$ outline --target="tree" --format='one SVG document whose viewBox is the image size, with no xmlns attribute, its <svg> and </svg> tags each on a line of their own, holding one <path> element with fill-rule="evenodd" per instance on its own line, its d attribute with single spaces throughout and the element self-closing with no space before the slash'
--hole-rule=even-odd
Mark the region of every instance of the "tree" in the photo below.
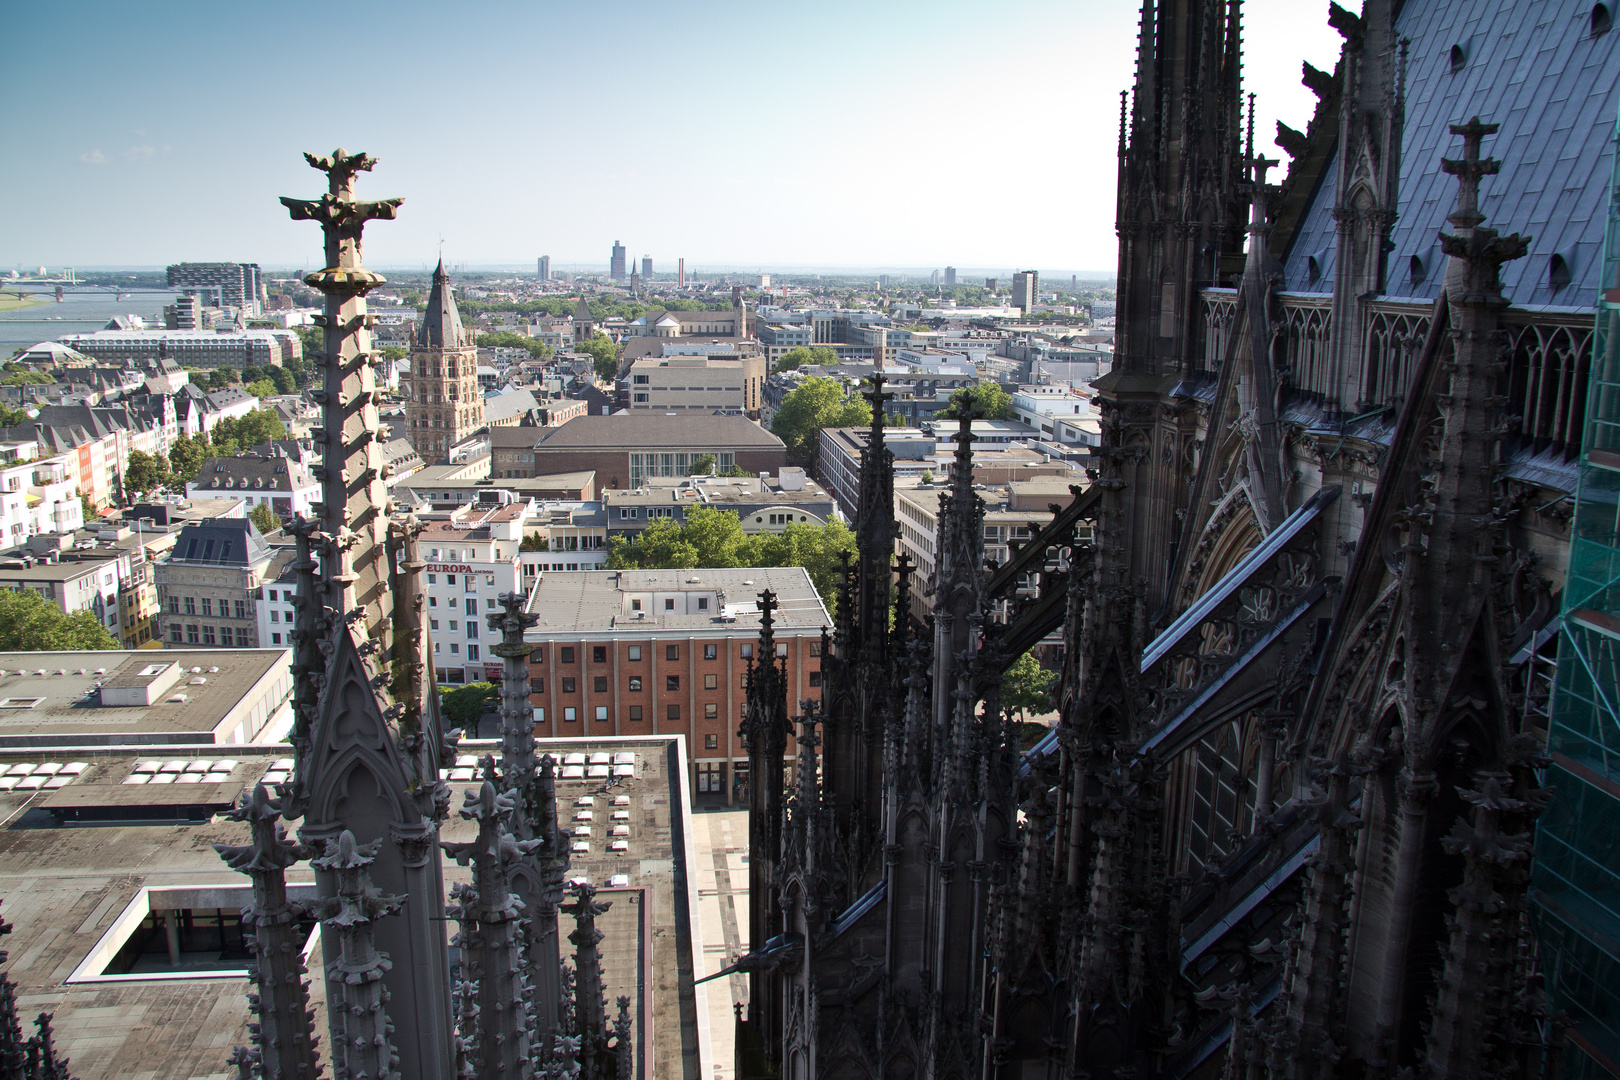
<svg viewBox="0 0 1620 1080">
<path fill-rule="evenodd" d="M 271 398 L 277 394 L 277 389 L 273 381 L 266 379 L 261 379 L 245 386 L 247 392 L 261 399 Z"/>
<path fill-rule="evenodd" d="M 978 412 L 980 419 L 995 420 L 1005 419 L 1011 413 L 1012 399 L 997 383 L 987 382 L 960 388 L 952 394 L 949 405 L 935 414 L 939 418 L 956 418 L 964 404 L 971 404 Z"/>
<path fill-rule="evenodd" d="M 499 700 L 499 688 L 494 684 L 486 681 L 471 683 L 442 692 L 442 713 L 451 728 L 476 729 L 477 720 L 486 710 L 488 706 Z"/>
<path fill-rule="evenodd" d="M 235 373 L 225 368 L 216 368 L 211 370 L 207 378 L 206 389 L 210 391 L 223 389 L 229 386 L 236 378 Z"/>
<path fill-rule="evenodd" d="M 409 354 L 408 350 L 402 347 L 396 346 L 388 346 L 383 348 L 382 352 L 385 359 L 392 361 L 399 361 L 407 358 Z"/>
<path fill-rule="evenodd" d="M 299 387 L 292 372 L 285 367 L 273 366 L 266 372 L 274 386 L 276 393 L 285 395 L 295 393 Z"/>
<path fill-rule="evenodd" d="M 1021 721 L 1026 712 L 1045 713 L 1052 710 L 1050 690 L 1057 677 L 1056 673 L 1043 669 L 1032 653 L 1026 650 L 1004 673 L 1002 683 L 1002 701 L 1007 709 L 1018 711 Z"/>
<path fill-rule="evenodd" d="M 596 331 L 592 336 L 577 346 L 578 351 L 586 353 L 592 357 L 596 375 L 600 380 L 612 382 L 618 373 L 618 362 L 621 350 L 613 341 L 600 331 Z"/>
<path fill-rule="evenodd" d="M 81 493 L 80 497 L 82 516 L 83 520 L 87 526 L 99 520 L 99 516 L 93 503 L 89 496 Z"/>
<path fill-rule="evenodd" d="M 217 422 L 210 435 L 215 456 L 237 453 L 238 449 L 247 448 L 287 437 L 286 429 L 278 413 L 272 409 L 255 409 L 238 418 L 223 418 Z"/>
<path fill-rule="evenodd" d="M 249 518 L 261 534 L 267 535 L 281 528 L 281 520 L 271 509 L 269 505 L 261 503 L 254 506 L 249 514 Z"/>
<path fill-rule="evenodd" d="M 821 429 L 825 427 L 863 426 L 871 422 L 870 405 L 862 397 L 846 398 L 840 385 L 832 379 L 812 376 L 787 395 L 772 420 L 771 429 L 784 443 L 791 458 L 813 467 L 818 458 Z"/>
<path fill-rule="evenodd" d="M 83 610 L 68 614 L 38 593 L 28 590 L 0 590 L 0 651 L 40 651 L 88 649 L 101 650 L 118 648 L 118 643 L 90 610 Z"/>
<path fill-rule="evenodd" d="M 130 492 L 153 492 L 170 481 L 169 461 L 161 454 L 154 456 L 133 448 L 129 453 L 124 479 L 126 490 Z"/>
<path fill-rule="evenodd" d="M 692 476 L 699 476 L 708 475 L 714 468 L 716 461 L 715 455 L 707 454 L 693 460 L 688 468 L 687 475 Z"/>
<path fill-rule="evenodd" d="M 526 349 L 534 359 L 544 359 L 552 355 L 552 348 L 543 341 L 524 335 L 511 332 L 487 332 L 476 335 L 476 345 L 480 348 L 492 348 L 501 347 Z"/>
<path fill-rule="evenodd" d="M 832 521 L 823 526 L 794 522 L 778 534 L 745 534 L 737 513 L 701 506 L 689 510 L 683 525 L 671 519 L 657 519 L 632 539 L 616 535 L 611 542 L 607 565 L 613 569 L 675 569 L 803 566 L 806 570 L 828 609 L 835 613 L 841 551 L 855 552 L 854 534 L 840 522 Z"/>
<path fill-rule="evenodd" d="M 189 437 L 181 434 L 171 446 L 168 455 L 174 481 L 182 485 L 194 480 L 203 462 L 207 456 L 207 445 L 206 436 Z"/>
<path fill-rule="evenodd" d="M 838 363 L 837 351 L 824 346 L 813 347 L 797 346 L 784 353 L 772 370 L 776 372 L 794 370 L 806 364 L 821 365 L 833 365 Z"/>
<path fill-rule="evenodd" d="M 523 537 L 520 543 L 520 551 L 543 551 L 548 550 L 547 539 L 541 532 L 537 531 Z"/>
</svg>

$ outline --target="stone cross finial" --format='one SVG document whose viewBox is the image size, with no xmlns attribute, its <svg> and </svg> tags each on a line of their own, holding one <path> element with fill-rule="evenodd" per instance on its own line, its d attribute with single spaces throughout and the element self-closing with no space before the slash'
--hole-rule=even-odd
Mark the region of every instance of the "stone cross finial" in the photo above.
<svg viewBox="0 0 1620 1080">
<path fill-rule="evenodd" d="M 1460 178 L 1456 209 L 1446 219 L 1458 229 L 1471 228 L 1481 223 L 1485 216 L 1478 211 L 1479 183 L 1482 176 L 1498 174 L 1501 164 L 1500 160 L 1480 157 L 1483 138 L 1499 131 L 1499 125 L 1482 123 L 1477 115 L 1465 123 L 1449 125 L 1451 134 L 1462 136 L 1465 142 L 1462 159 L 1442 158 L 1442 171 Z"/>
</svg>

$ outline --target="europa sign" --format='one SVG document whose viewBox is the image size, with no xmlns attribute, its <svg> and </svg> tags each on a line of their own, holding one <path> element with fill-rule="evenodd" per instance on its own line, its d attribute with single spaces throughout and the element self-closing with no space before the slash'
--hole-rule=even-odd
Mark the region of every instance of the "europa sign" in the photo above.
<svg viewBox="0 0 1620 1080">
<path fill-rule="evenodd" d="M 459 573 L 472 573 L 476 572 L 470 566 L 464 565 L 442 565 L 428 564 L 425 569 L 430 572 Z"/>
</svg>

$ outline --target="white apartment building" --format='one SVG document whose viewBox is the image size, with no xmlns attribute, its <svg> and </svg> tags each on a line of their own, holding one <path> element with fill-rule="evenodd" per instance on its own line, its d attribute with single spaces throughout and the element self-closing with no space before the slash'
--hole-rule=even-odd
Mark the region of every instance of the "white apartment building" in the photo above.
<svg viewBox="0 0 1620 1080">
<path fill-rule="evenodd" d="M 1011 395 L 1013 417 L 1040 432 L 1042 437 L 1066 444 L 1095 446 L 1100 444 L 1100 416 L 1095 409 L 1089 395 L 1067 385 L 1022 385 Z"/>
<path fill-rule="evenodd" d="M 0 445 L 0 486 L 0 546 L 9 547 L 21 544 L 34 535 L 68 533 L 83 527 L 83 511 L 79 496 L 75 453 L 38 460 L 38 443 L 26 442 Z"/>
<path fill-rule="evenodd" d="M 525 525 L 533 522 L 532 505 L 526 502 L 486 508 L 465 507 L 426 522 L 418 538 L 420 557 L 425 564 L 422 581 L 427 602 L 424 611 L 438 682 L 452 684 L 481 681 L 499 672 L 504 661 L 487 651 L 500 638 L 488 631 L 487 616 L 499 609 L 500 595 L 524 592 L 519 553 Z"/>
<path fill-rule="evenodd" d="M 555 501 L 538 504 L 533 517 L 523 526 L 523 536 L 532 543 L 537 536 L 544 547 L 520 552 L 520 566 L 524 592 L 531 592 L 543 573 L 549 571 L 572 571 L 605 569 L 608 551 L 607 517 L 603 502 L 599 501 Z"/>
</svg>

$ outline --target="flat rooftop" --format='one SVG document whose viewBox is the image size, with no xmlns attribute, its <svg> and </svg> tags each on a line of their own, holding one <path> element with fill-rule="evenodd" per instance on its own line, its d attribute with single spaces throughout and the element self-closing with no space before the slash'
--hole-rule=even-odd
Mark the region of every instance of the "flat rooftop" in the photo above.
<svg viewBox="0 0 1620 1080">
<path fill-rule="evenodd" d="M 58 819 L 33 790 L 0 790 L 0 911 L 16 928 L 6 940 L 21 1013 L 52 1012 L 58 1049 L 81 1080 L 233 1080 L 236 1071 L 225 1062 L 233 1045 L 248 1045 L 247 975 L 213 954 L 213 972 L 195 977 L 174 969 L 115 980 L 67 982 L 132 905 L 162 906 L 158 896 L 195 897 L 193 905 L 227 910 L 247 898 L 249 879 L 225 866 L 210 845 L 247 843 L 247 826 L 208 814 L 284 763 L 288 747 L 233 747 L 224 761 L 213 748 L 86 752 L 80 761 L 0 750 L 0 770 L 78 766 L 68 783 L 48 793 L 47 802 L 105 806 L 117 791 L 153 806 L 190 800 L 193 820 L 99 821 L 91 828 Z M 619 994 L 630 996 L 638 1078 L 707 1078 L 705 1005 L 694 994 L 695 960 L 702 954 L 684 747 L 679 737 L 541 740 L 540 752 L 585 759 L 629 757 L 627 774 L 559 781 L 559 819 L 587 849 L 573 853 L 568 877 L 587 879 L 610 908 L 598 921 L 609 1015 Z M 500 750 L 495 741 L 463 741 L 450 781 L 453 802 L 442 840 L 473 840 L 477 829 L 456 812 L 471 787 L 472 759 Z M 317 976 L 311 984 L 318 1034 L 325 1043 L 324 981 Z M 134 775 L 201 776 L 195 783 L 125 783 Z M 306 862 L 287 871 L 295 895 L 314 882 Z M 446 885 L 469 880 L 471 871 L 445 859 Z M 307 962 L 312 973 L 324 967 L 318 940 Z M 565 942 L 572 919 L 560 919 Z"/>
<path fill-rule="evenodd" d="M 0 748 L 53 748 L 153 744 L 207 744 L 223 741 L 252 708 L 261 704 L 273 714 L 291 697 L 290 649 L 172 649 L 0 653 Z M 103 704 L 104 698 L 120 702 L 137 700 L 128 690 L 162 682 L 149 704 Z M 260 716 L 260 728 L 270 717 Z"/>
<path fill-rule="evenodd" d="M 644 635 L 654 637 L 672 632 L 708 631 L 729 636 L 757 635 L 760 623 L 758 595 L 767 588 L 775 592 L 779 607 L 773 617 L 778 632 L 818 631 L 833 624 L 806 570 L 801 567 L 776 568 L 595 571 L 555 571 L 544 573 L 531 593 L 528 610 L 540 616 L 538 624 L 526 632 L 526 640 L 543 641 L 561 634 L 610 634 L 621 637 Z M 670 607 L 661 601 L 684 594 L 713 597 L 713 602 L 702 610 L 683 600 Z M 632 608 L 638 598 L 642 609 Z"/>
</svg>

